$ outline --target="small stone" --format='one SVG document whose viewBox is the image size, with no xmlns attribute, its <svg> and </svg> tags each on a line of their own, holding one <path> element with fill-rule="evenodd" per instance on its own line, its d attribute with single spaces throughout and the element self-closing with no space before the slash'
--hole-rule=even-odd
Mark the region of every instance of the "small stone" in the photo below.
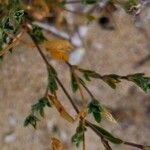
<svg viewBox="0 0 150 150">
<path fill-rule="evenodd" d="M 7 145 L 8 144 L 15 142 L 16 138 L 16 135 L 13 133 L 11 133 L 6 135 L 5 134 L 4 141 Z"/>
</svg>

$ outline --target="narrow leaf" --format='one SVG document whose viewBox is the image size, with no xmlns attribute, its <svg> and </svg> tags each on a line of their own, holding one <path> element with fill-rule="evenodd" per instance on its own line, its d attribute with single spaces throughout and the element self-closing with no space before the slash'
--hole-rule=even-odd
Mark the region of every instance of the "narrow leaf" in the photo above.
<svg viewBox="0 0 150 150">
<path fill-rule="evenodd" d="M 102 136 L 109 141 L 115 144 L 122 144 L 123 142 L 121 139 L 117 138 L 110 133 L 104 129 L 96 125 L 92 124 L 93 127 L 97 134 L 100 134 L 98 135 Z"/>
<path fill-rule="evenodd" d="M 92 100 L 88 106 L 89 112 L 90 113 L 92 113 L 94 118 L 96 119 L 94 120 L 98 123 L 100 123 L 101 119 L 101 113 L 102 109 L 100 105 L 99 101 L 98 101 L 94 99 L 95 100 Z"/>
<path fill-rule="evenodd" d="M 52 92 L 50 93 L 54 93 L 57 89 L 58 91 L 57 81 L 56 83 L 56 78 L 57 74 L 54 68 L 53 69 L 52 67 L 48 69 L 48 74 L 49 80 L 48 78 L 49 86 L 49 90 Z"/>
<path fill-rule="evenodd" d="M 57 98 L 51 95 L 48 95 L 50 100 L 51 100 L 53 104 L 59 113 L 60 113 L 61 117 L 62 117 L 66 120 L 71 123 L 73 123 L 75 120 L 65 109 L 64 107 Z"/>
<path fill-rule="evenodd" d="M 78 81 L 77 80 L 74 74 L 72 72 L 71 75 L 71 81 L 72 91 L 75 92 L 79 89 Z"/>
</svg>

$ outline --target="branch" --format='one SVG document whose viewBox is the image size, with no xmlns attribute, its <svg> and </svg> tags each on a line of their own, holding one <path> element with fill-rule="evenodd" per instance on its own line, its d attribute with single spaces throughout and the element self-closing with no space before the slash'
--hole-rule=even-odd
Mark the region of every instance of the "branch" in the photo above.
<svg viewBox="0 0 150 150">
<path fill-rule="evenodd" d="M 77 113 L 79 113 L 79 111 L 73 100 L 65 88 L 57 76 L 56 79 L 56 80 L 64 92 L 67 97 L 74 108 Z M 31 33 L 28 33 L 32 39 L 37 49 L 44 61 L 48 69 L 50 67 L 51 69 L 52 66 L 48 61 L 42 51 L 38 44 L 37 44 L 35 40 L 30 34 Z"/>
<path fill-rule="evenodd" d="M 103 136 L 98 134 L 97 130 L 92 123 L 85 119 L 85 125 L 89 127 L 101 138 L 102 142 L 106 149 L 106 145 L 108 149 L 109 148 L 108 150 L 112 150 L 108 143 L 107 139 L 106 141 L 105 138 Z M 64 92 L 70 102 L 77 113 L 79 113 L 79 111 L 73 100 L 65 88 L 62 83 L 59 79 L 60 78 L 56 77 L 56 80 Z M 41 49 L 35 40 L 30 34 L 29 31 L 28 33 L 32 39 L 34 43 L 37 48 L 37 49 L 44 61 L 47 67 L 48 69 L 48 67 L 52 67 L 52 66 L 48 61 L 43 53 Z M 124 141 L 123 144 L 133 147 L 140 148 L 138 149 L 143 149 L 144 147 L 143 145 L 137 144 L 130 142 Z M 89 90 L 85 85 L 84 87 L 91 97 L 93 97 L 92 93 Z"/>
</svg>

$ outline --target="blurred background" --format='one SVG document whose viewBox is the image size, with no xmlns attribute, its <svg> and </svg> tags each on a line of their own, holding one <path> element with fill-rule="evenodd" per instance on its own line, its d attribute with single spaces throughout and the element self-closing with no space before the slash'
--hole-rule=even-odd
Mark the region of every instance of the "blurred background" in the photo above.
<svg viewBox="0 0 150 150">
<path fill-rule="evenodd" d="M 24 44 L 19 44 L 15 49 L 12 54 L 5 55 L 4 60 L 0 64 L 0 146 L 0 150 L 51 150 L 51 137 L 58 137 L 66 146 L 66 150 L 75 150 L 76 148 L 71 143 L 70 137 L 75 133 L 75 131 L 77 124 L 72 125 L 61 118 L 55 108 L 46 109 L 45 114 L 45 118 L 39 122 L 36 130 L 31 127 L 23 127 L 25 117 L 30 113 L 31 105 L 35 103 L 38 99 L 44 95 L 47 83 L 47 76 L 46 67 L 42 59 L 36 49 L 31 48 Z M 150 9 L 148 5 L 141 11 L 141 21 L 135 21 L 133 17 L 127 14 L 120 8 L 113 12 L 113 18 L 103 12 L 99 15 L 97 12 L 98 19 L 88 24 L 82 25 L 76 16 L 73 18 L 78 26 L 80 38 L 75 34 L 72 40 L 78 47 L 84 51 L 84 55 L 79 65 L 83 68 L 91 69 L 103 74 L 113 74 L 126 75 L 132 73 L 143 72 L 149 77 L 150 75 Z M 120 83 L 116 90 L 112 89 L 102 81 L 93 80 L 88 86 L 98 100 L 109 108 L 118 122 L 117 124 L 112 123 L 103 119 L 101 125 L 110 131 L 115 135 L 127 141 L 148 145 L 150 144 L 150 96 L 134 85 L 125 81 Z M 70 84 L 69 70 L 66 65 L 58 61 L 50 60 L 50 61 L 59 73 L 59 76 L 64 85 L 70 92 L 76 102 L 80 106 L 80 100 L 78 97 L 78 93 L 74 95 L 71 91 Z M 89 129 L 86 133 L 86 150 L 105 150 L 99 138 Z M 75 112 L 62 91 L 59 91 L 59 96 L 66 109 L 74 116 Z M 134 148 L 126 146 L 118 146 L 110 144 L 114 150 L 134 150 Z M 53 36 L 47 32 L 46 35 L 53 39 Z M 26 34 L 25 39 L 30 40 Z M 70 14 L 66 14 L 71 18 Z"/>
</svg>

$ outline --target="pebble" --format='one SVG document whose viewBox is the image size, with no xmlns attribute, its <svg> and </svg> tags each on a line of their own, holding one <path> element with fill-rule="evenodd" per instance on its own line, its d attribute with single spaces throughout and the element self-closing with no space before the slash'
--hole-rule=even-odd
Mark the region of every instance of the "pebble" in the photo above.
<svg viewBox="0 0 150 150">
<path fill-rule="evenodd" d="M 5 143 L 8 144 L 15 142 L 16 138 L 16 137 L 15 133 L 13 133 L 5 135 L 4 140 Z"/>
</svg>

